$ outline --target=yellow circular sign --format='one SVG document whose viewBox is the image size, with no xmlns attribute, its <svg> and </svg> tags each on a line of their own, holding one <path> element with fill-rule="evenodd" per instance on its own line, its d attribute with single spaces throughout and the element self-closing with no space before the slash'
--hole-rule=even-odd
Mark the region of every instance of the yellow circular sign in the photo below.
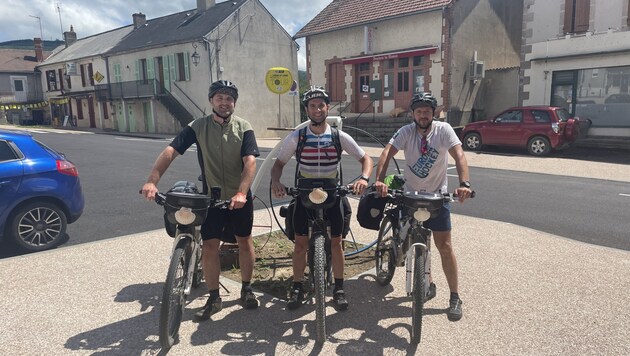
<svg viewBox="0 0 630 356">
<path fill-rule="evenodd" d="M 291 73 L 288 68 L 278 67 L 273 67 L 268 70 L 265 78 L 265 82 L 269 90 L 274 93 L 279 94 L 283 94 L 289 91 L 293 83 L 293 78 Z"/>
</svg>

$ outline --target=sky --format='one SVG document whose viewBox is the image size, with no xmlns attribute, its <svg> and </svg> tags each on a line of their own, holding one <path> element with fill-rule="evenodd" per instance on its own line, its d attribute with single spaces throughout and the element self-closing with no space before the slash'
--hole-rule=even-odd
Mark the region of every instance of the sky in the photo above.
<svg viewBox="0 0 630 356">
<path fill-rule="evenodd" d="M 45 40 L 63 39 L 62 32 L 68 31 L 71 24 L 79 39 L 95 34 L 128 25 L 132 23 L 132 14 L 139 12 L 145 14 L 148 20 L 166 15 L 196 8 L 196 0 L 0 0 L 0 42 L 41 37 Z M 259 0 L 291 36 L 299 30 L 332 1 L 330 0 Z M 304 45 L 304 39 L 299 39 L 298 66 L 301 70 L 306 69 Z M 224 0 L 217 0 L 218 4 Z"/>
</svg>

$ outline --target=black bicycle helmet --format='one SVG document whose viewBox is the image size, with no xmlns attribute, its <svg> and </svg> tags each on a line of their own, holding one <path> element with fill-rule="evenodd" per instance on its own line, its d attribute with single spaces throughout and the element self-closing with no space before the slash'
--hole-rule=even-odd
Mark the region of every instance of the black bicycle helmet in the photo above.
<svg viewBox="0 0 630 356">
<path fill-rule="evenodd" d="M 431 109 L 435 110 L 437 106 L 437 101 L 430 93 L 426 92 L 415 93 L 411 100 L 409 107 L 412 112 L 415 108 L 416 104 L 421 103 L 426 103 L 428 104 L 433 108 Z"/>
<path fill-rule="evenodd" d="M 232 82 L 225 80 L 218 80 L 220 81 L 213 82 L 209 89 L 208 99 L 212 98 L 215 94 L 219 93 L 223 93 L 229 95 L 233 97 L 235 101 L 238 99 L 238 90 L 236 86 Z"/>
<path fill-rule="evenodd" d="M 303 97 L 302 102 L 304 106 L 307 106 L 308 102 L 312 99 L 319 98 L 323 99 L 327 104 L 330 104 L 330 99 L 328 94 L 325 90 L 324 88 L 316 86 L 311 86 L 303 95 Z"/>
</svg>

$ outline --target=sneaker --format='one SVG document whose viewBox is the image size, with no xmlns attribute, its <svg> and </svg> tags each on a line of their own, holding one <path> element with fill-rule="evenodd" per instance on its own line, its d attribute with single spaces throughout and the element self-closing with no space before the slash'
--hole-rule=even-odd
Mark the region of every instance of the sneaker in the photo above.
<svg viewBox="0 0 630 356">
<path fill-rule="evenodd" d="M 209 297 L 204 307 L 194 315 L 196 321 L 198 322 L 208 320 L 210 316 L 218 312 L 222 309 L 222 300 L 220 297 L 213 300 L 212 301 Z"/>
<path fill-rule="evenodd" d="M 429 288 L 428 293 L 425 298 L 425 302 L 426 302 L 432 299 L 436 296 L 436 286 L 435 284 L 431 282 Z"/>
<path fill-rule="evenodd" d="M 291 291 L 288 303 L 287 304 L 287 309 L 292 310 L 294 310 L 298 308 L 303 304 L 304 298 L 304 292 L 299 289 L 295 289 Z"/>
<path fill-rule="evenodd" d="M 448 319 L 451 321 L 457 321 L 461 319 L 462 317 L 462 300 L 458 298 L 459 299 L 451 299 L 449 303 L 450 303 L 447 314 Z"/>
<path fill-rule="evenodd" d="M 241 290 L 241 302 L 244 308 L 247 309 L 256 309 L 259 305 L 259 303 L 251 288 L 246 288 Z"/>
<path fill-rule="evenodd" d="M 343 290 L 338 290 L 333 293 L 333 301 L 335 305 L 336 308 L 341 311 L 344 311 L 348 309 L 349 304 L 346 298 L 345 293 Z"/>
</svg>

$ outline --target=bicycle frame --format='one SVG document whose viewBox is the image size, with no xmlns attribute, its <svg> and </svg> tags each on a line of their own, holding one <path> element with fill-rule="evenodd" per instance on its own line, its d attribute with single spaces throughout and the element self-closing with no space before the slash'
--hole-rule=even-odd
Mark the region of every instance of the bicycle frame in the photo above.
<svg viewBox="0 0 630 356">
<path fill-rule="evenodd" d="M 195 226 L 194 231 L 190 232 L 188 228 L 180 229 L 179 225 L 174 239 L 171 254 L 171 259 L 177 247 L 181 241 L 189 240 L 192 248 L 192 253 L 187 267 L 186 280 L 185 278 L 186 283 L 184 287 L 184 295 L 186 296 L 190 295 L 192 288 L 194 274 L 197 270 L 197 263 L 201 260 L 202 248 L 201 250 L 202 242 L 200 231 L 201 226 Z"/>
</svg>

